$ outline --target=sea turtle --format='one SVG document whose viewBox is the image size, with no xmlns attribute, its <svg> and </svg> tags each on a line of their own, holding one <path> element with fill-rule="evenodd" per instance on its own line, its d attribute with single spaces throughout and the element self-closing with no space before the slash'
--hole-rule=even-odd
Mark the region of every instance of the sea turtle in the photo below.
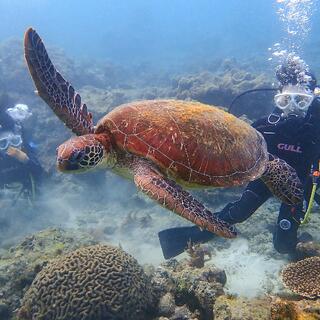
<svg viewBox="0 0 320 320">
<path fill-rule="evenodd" d="M 87 111 L 86 105 L 81 103 L 80 96 L 55 68 L 48 55 L 42 40 L 34 29 L 30 28 L 26 31 L 24 40 L 25 56 L 30 73 L 36 86 L 38 95 L 49 105 L 56 114 L 76 135 L 57 148 L 57 166 L 60 171 L 74 173 L 96 168 L 109 168 L 121 175 L 131 178 L 140 190 L 163 206 L 187 219 L 202 228 L 222 236 L 231 238 L 237 235 L 233 227 L 219 219 L 186 191 L 182 189 L 178 183 L 187 187 L 223 187 L 240 185 L 260 177 L 265 181 L 275 195 L 285 202 L 292 204 L 300 202 L 302 198 L 302 190 L 300 182 L 294 170 L 282 160 L 268 154 L 266 144 L 262 135 L 248 124 L 221 109 L 196 102 L 173 100 L 158 100 L 133 102 L 119 106 L 105 116 L 94 127 L 91 113 Z"/>
</svg>

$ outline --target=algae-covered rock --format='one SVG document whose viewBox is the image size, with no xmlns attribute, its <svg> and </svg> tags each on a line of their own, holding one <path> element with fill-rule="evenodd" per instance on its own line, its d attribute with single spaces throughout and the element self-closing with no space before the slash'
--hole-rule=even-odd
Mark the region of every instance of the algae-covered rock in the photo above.
<svg viewBox="0 0 320 320">
<path fill-rule="evenodd" d="M 278 297 L 273 297 L 271 304 L 271 320 L 318 320 L 320 312 L 320 301 L 318 300 L 313 301 L 304 299 L 304 300 L 297 301 L 296 299 L 291 300 Z"/>
<path fill-rule="evenodd" d="M 52 261 L 39 272 L 23 299 L 18 318 L 25 319 L 52 320 L 56 319 L 67 320 L 111 319 L 118 320 L 131 320 L 145 319 L 147 311 L 151 310 L 154 298 L 150 280 L 146 275 L 142 268 L 134 258 L 121 249 L 110 245 L 97 245 L 82 248 Z"/>
<path fill-rule="evenodd" d="M 214 307 L 214 320 L 255 320 L 257 319 L 262 320 L 270 320 L 270 299 L 265 298 L 249 299 L 239 297 L 227 296 L 224 295 L 217 298 Z"/>
<path fill-rule="evenodd" d="M 300 300 L 285 298 L 281 298 L 276 296 L 272 296 L 250 299 L 228 296 L 221 296 L 217 298 L 214 308 L 214 320 L 257 320 L 255 319 L 263 320 L 318 320 L 320 312 L 320 301 Z"/>
<path fill-rule="evenodd" d="M 274 320 L 298 320 L 298 310 L 294 302 L 290 301 L 283 300 L 279 298 L 276 298 L 272 301 L 271 306 L 271 319 Z"/>
</svg>

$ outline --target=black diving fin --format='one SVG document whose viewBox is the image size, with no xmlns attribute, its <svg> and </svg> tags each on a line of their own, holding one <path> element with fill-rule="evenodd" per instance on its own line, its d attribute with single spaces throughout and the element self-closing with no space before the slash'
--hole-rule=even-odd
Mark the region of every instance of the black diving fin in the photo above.
<svg viewBox="0 0 320 320">
<path fill-rule="evenodd" d="M 168 259 L 172 258 L 185 251 L 188 245 L 188 242 L 191 241 L 191 243 L 203 243 L 207 242 L 215 237 L 215 234 L 208 231 L 203 231 L 197 226 L 190 227 L 179 227 L 167 229 L 160 231 L 158 235 L 164 258 Z"/>
</svg>

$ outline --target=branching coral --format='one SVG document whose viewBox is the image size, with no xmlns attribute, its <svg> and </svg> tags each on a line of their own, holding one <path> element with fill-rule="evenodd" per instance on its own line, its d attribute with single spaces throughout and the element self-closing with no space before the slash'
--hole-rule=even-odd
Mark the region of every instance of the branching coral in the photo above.
<svg viewBox="0 0 320 320">
<path fill-rule="evenodd" d="M 153 300 L 150 282 L 140 266 L 134 258 L 119 248 L 107 245 L 97 245 L 79 249 L 50 263 L 38 274 L 24 297 L 19 314 L 19 319 L 35 319 L 42 320 L 59 319 L 63 320 L 114 319 L 145 319 L 145 313 Z"/>
<path fill-rule="evenodd" d="M 212 256 L 211 257 L 211 252 L 207 249 L 209 248 L 204 247 L 199 244 L 193 244 L 190 240 L 186 251 L 190 258 L 188 262 L 189 266 L 197 268 L 201 268 L 204 266 L 205 262 L 210 260 Z"/>
<path fill-rule="evenodd" d="M 295 263 L 291 263 L 285 267 L 282 271 L 282 279 L 286 287 L 292 291 L 300 295 L 305 297 L 312 298 L 320 297 L 320 257 L 310 257 Z"/>
</svg>

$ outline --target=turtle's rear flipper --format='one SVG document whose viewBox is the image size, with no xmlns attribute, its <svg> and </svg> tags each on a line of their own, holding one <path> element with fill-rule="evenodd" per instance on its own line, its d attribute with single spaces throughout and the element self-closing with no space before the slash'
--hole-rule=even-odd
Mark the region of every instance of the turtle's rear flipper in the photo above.
<svg viewBox="0 0 320 320">
<path fill-rule="evenodd" d="M 218 217 L 207 209 L 190 194 L 173 181 L 168 179 L 161 174 L 149 163 L 145 161 L 138 161 L 134 165 L 133 173 L 134 175 L 134 181 L 138 188 L 151 198 L 156 201 L 161 205 L 199 226 L 201 228 L 226 238 L 234 238 L 236 234 L 235 228 Z"/>
<path fill-rule="evenodd" d="M 267 164 L 267 168 L 265 172 L 261 178 L 273 194 L 281 201 L 289 205 L 297 205 L 303 201 L 303 187 L 301 182 L 295 170 L 287 163 L 283 160 L 270 154 L 270 159 Z"/>
<path fill-rule="evenodd" d="M 81 103 L 81 98 L 79 94 L 75 92 L 74 88 L 66 81 L 56 69 L 52 63 L 48 55 L 45 47 L 41 39 L 35 30 L 30 28 L 25 32 L 24 45 L 25 56 L 29 70 L 38 92 L 38 94 L 51 108 L 55 113 L 75 134 L 80 135 L 92 133 L 94 128 L 92 118 L 92 114 L 87 112 L 87 108 L 86 105 Z"/>
</svg>

